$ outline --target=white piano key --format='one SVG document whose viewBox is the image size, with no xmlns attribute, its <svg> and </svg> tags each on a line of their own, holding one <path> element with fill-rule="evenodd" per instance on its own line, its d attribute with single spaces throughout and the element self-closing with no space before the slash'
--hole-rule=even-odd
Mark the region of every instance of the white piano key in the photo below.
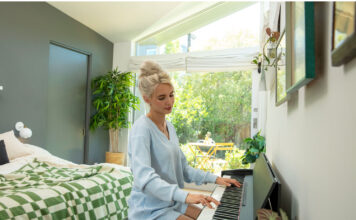
<svg viewBox="0 0 356 220">
<path fill-rule="evenodd" d="M 207 207 L 204 207 L 202 211 L 197 220 L 208 220 L 212 219 L 216 209 L 216 205 L 212 203 L 211 203 L 214 208 L 215 209 L 211 209 Z M 226 187 L 218 185 L 217 185 L 215 189 L 210 196 L 214 198 L 219 201 L 220 201 L 224 192 Z"/>
</svg>

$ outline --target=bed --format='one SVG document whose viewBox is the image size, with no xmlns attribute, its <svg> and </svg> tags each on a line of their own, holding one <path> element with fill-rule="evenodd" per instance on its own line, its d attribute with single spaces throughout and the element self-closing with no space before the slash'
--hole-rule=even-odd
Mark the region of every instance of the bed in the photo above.
<svg viewBox="0 0 356 220">
<path fill-rule="evenodd" d="M 39 147 L 27 144 L 22 145 L 28 150 L 26 155 L 10 159 L 10 162 L 0 166 L 0 219 L 127 219 L 128 207 L 127 201 L 130 194 L 133 180 L 132 172 L 126 167 L 112 164 L 78 165 L 57 157 L 51 154 L 47 151 Z"/>
</svg>

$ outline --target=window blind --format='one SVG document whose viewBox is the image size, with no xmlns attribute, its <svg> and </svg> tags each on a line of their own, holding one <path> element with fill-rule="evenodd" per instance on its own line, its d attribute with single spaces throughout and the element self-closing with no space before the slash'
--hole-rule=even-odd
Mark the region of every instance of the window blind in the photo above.
<svg viewBox="0 0 356 220">
<path fill-rule="evenodd" d="M 151 60 L 156 62 L 160 64 L 162 68 L 168 71 L 176 71 L 199 72 L 203 72 L 210 71 L 208 72 L 227 71 L 250 70 L 258 68 L 256 65 L 251 63 L 254 57 L 258 55 L 259 47 L 247 47 L 245 48 L 239 48 L 220 50 L 197 52 L 192 52 L 179 54 L 165 55 L 137 56 L 131 57 L 129 63 L 129 67 L 130 71 L 138 71 L 142 63 L 146 60 Z"/>
</svg>

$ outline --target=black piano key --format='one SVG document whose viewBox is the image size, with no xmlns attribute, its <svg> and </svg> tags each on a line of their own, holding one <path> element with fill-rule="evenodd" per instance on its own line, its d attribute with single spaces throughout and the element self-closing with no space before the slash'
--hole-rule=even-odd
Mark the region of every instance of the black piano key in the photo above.
<svg viewBox="0 0 356 220">
<path fill-rule="evenodd" d="M 213 219 L 214 220 L 227 220 L 227 218 L 223 217 L 214 216 Z"/>
<path fill-rule="evenodd" d="M 225 213 L 234 214 L 238 213 L 239 210 L 235 209 L 227 208 L 223 208 L 216 210 L 215 213 L 217 212 L 220 213 L 220 212 Z"/>
<path fill-rule="evenodd" d="M 224 192 L 220 201 L 221 204 L 218 206 L 214 214 L 213 219 L 220 220 L 225 219 L 223 220 L 228 220 L 232 219 L 236 220 L 239 218 L 240 206 L 243 194 L 242 192 L 244 179 L 244 176 L 232 176 L 230 177 L 235 179 L 241 183 L 241 187 L 226 187 L 225 191 Z"/>
<path fill-rule="evenodd" d="M 219 213 L 215 213 L 214 216 L 215 218 L 215 216 L 217 217 L 221 217 L 227 219 L 234 219 L 236 220 L 238 218 L 238 214 L 234 214 L 224 213 L 217 212 Z"/>
</svg>

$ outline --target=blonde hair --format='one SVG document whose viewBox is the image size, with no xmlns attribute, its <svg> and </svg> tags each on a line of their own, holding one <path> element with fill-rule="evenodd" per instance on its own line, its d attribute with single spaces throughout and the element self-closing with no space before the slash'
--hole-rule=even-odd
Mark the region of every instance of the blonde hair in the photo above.
<svg viewBox="0 0 356 220">
<path fill-rule="evenodd" d="M 159 64 L 153 61 L 148 60 L 143 63 L 140 68 L 141 73 L 139 77 L 139 81 L 138 85 L 142 96 L 151 97 L 152 94 L 155 89 L 159 84 L 163 83 L 171 85 L 173 87 L 170 76 L 161 68 Z"/>
</svg>

